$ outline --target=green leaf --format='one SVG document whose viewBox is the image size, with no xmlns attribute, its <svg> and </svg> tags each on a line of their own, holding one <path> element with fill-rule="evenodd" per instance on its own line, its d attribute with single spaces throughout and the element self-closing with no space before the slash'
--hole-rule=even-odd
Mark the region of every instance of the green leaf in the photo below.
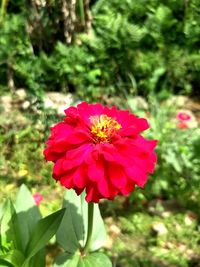
<svg viewBox="0 0 200 267">
<path fill-rule="evenodd" d="M 0 204 L 0 222 L 2 217 L 3 217 L 4 211 L 4 205 L 2 204 Z"/>
<path fill-rule="evenodd" d="M 31 237 L 28 244 L 26 252 L 27 260 L 34 256 L 34 255 L 44 247 L 53 236 L 56 232 L 60 224 L 64 214 L 65 210 L 66 209 L 62 209 L 42 219 L 37 223 L 35 228 L 34 229 Z"/>
<path fill-rule="evenodd" d="M 66 252 L 73 253 L 82 247 L 83 247 L 86 241 L 87 233 L 88 208 L 88 204 L 85 200 L 85 193 L 81 194 L 81 196 L 77 196 L 75 192 L 70 190 L 65 193 L 63 206 L 66 207 L 66 211 L 60 226 L 57 232 L 57 241 L 64 249 Z M 90 251 L 94 251 L 100 248 L 105 242 L 107 237 L 104 224 L 100 214 L 98 204 L 95 204 L 94 211 L 94 224 Z"/>
<path fill-rule="evenodd" d="M 78 267 L 84 266 L 85 267 L 91 267 L 95 266 L 102 267 L 112 267 L 112 264 L 110 260 L 105 254 L 101 253 L 97 252 L 99 253 L 95 253 L 89 254 L 85 257 L 83 257 L 81 261 L 83 265 L 79 265 L 81 264 L 79 263 Z"/>
<path fill-rule="evenodd" d="M 9 263 L 13 266 L 17 267 L 21 267 L 25 259 L 24 255 L 19 251 L 17 250 L 12 250 L 14 251 L 10 251 L 9 253 L 2 256 L 1 255 L 2 260 L 4 260 L 8 263 Z"/>
<path fill-rule="evenodd" d="M 19 226 L 18 218 L 14 207 L 11 201 L 11 200 L 8 199 L 5 203 L 4 208 L 4 214 L 1 221 L 0 233 L 3 240 L 8 243 L 12 243 L 14 248 L 20 251 L 22 250 L 21 235 L 20 231 Z"/>
<path fill-rule="evenodd" d="M 12 265 L 12 264 L 8 262 L 3 259 L 0 258 L 0 266 L 3 267 L 4 266 L 8 267 L 12 267 L 15 265 Z"/>
<path fill-rule="evenodd" d="M 31 193 L 25 185 L 22 185 L 18 193 L 16 201 L 16 211 L 18 216 L 19 224 L 20 229 L 23 234 L 22 237 L 23 251 L 25 252 L 26 247 L 28 243 L 30 237 L 37 222 L 41 219 L 41 215 L 38 208 L 35 204 L 33 197 Z"/>
<path fill-rule="evenodd" d="M 64 253 L 57 257 L 53 266 L 56 267 L 91 267 L 95 266 L 100 267 L 112 267 L 112 264 L 110 260 L 105 254 L 101 253 L 92 253 L 85 256 L 81 256 L 80 253 L 70 254 Z"/>
<path fill-rule="evenodd" d="M 66 267 L 77 267 L 79 262 L 80 256 L 78 253 L 72 254 L 64 253 L 60 255 L 55 259 L 55 262 L 53 266 L 54 267 L 61 267 L 59 266 Z"/>
<path fill-rule="evenodd" d="M 45 249 L 43 249 L 39 251 L 36 255 L 31 258 L 29 265 L 29 267 L 34 267 L 38 266 L 41 267 L 45 267 Z"/>
</svg>

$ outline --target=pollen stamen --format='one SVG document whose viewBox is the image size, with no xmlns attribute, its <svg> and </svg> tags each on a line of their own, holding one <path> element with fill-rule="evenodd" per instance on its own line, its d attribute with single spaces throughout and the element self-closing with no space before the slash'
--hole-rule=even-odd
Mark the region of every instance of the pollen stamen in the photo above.
<svg viewBox="0 0 200 267">
<path fill-rule="evenodd" d="M 102 143 L 109 142 L 114 134 L 122 127 L 116 120 L 106 115 L 101 115 L 99 116 L 92 116 L 90 117 L 91 127 L 90 129 L 94 139 L 96 143 Z"/>
</svg>

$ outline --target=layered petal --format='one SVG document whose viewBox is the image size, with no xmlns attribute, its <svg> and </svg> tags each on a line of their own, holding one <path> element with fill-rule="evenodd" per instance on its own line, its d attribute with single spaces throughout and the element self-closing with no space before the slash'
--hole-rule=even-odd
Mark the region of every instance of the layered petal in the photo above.
<svg viewBox="0 0 200 267">
<path fill-rule="evenodd" d="M 98 202 L 102 198 L 112 200 L 118 195 L 128 195 L 133 191 L 136 185 L 143 187 L 147 181 L 148 175 L 154 171 L 156 160 L 156 155 L 154 151 L 157 141 L 153 140 L 148 140 L 140 134 L 150 127 L 146 119 L 138 117 L 132 114 L 127 110 L 119 110 L 115 107 L 105 107 L 100 104 L 90 104 L 83 102 L 75 107 L 71 107 L 65 110 L 66 116 L 63 121 L 51 128 L 51 133 L 47 142 L 47 146 L 44 152 L 46 160 L 54 162 L 53 174 L 53 178 L 58 181 L 65 187 L 69 189 L 74 189 L 78 196 L 84 189 L 86 192 L 86 200 L 89 202 Z"/>
</svg>

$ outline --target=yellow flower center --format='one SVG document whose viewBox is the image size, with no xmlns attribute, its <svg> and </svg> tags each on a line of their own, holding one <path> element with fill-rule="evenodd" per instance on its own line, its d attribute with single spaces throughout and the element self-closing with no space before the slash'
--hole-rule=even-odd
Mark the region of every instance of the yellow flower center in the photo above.
<svg viewBox="0 0 200 267">
<path fill-rule="evenodd" d="M 96 116 L 92 116 L 89 118 L 91 123 L 91 127 L 90 129 L 94 139 L 96 143 L 100 143 L 109 142 L 114 134 L 115 134 L 117 130 L 119 130 L 122 126 L 114 119 L 106 115 L 102 115 L 98 116 L 98 115 Z"/>
</svg>

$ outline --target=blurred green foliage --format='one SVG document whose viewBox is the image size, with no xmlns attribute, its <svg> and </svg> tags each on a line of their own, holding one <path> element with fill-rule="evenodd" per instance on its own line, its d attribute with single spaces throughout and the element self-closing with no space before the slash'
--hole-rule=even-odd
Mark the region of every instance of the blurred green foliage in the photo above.
<svg viewBox="0 0 200 267">
<path fill-rule="evenodd" d="M 114 252 L 116 253 L 119 266 L 133 267 L 162 267 L 166 266 L 187 267 L 195 266 L 198 267 L 199 258 L 194 256 L 199 254 L 198 250 L 199 234 L 199 229 L 197 226 L 197 222 L 195 218 L 190 220 L 190 225 L 186 224 L 189 214 L 171 213 L 169 217 L 165 218 L 161 216 L 151 216 L 144 212 L 135 212 L 134 214 L 130 214 L 126 217 L 119 217 L 120 225 L 122 230 L 121 234 L 117 239 L 114 245 Z M 165 232 L 157 232 L 153 230 L 155 225 L 159 225 L 160 229 L 165 229 Z"/>
<path fill-rule="evenodd" d="M 158 160 L 156 169 L 153 175 L 149 177 L 149 180 L 144 190 L 140 189 L 132 194 L 130 198 L 131 202 L 135 203 L 136 201 L 142 205 L 153 199 L 175 199 L 184 206 L 188 208 L 191 208 L 197 212 L 199 212 L 199 200 L 200 196 L 199 192 L 200 184 L 200 135 L 200 130 L 198 127 L 182 129 L 178 127 L 179 120 L 175 117 L 178 113 L 176 105 L 174 105 L 168 100 L 161 103 L 157 100 L 155 95 L 148 98 L 151 105 L 146 116 L 144 111 L 140 110 L 140 111 L 132 107 L 133 112 L 143 117 L 147 116 L 150 124 L 150 129 L 144 133 L 147 138 L 158 140 L 156 151 Z"/>
<path fill-rule="evenodd" d="M 44 90 L 65 91 L 75 92 L 80 98 L 88 100 L 95 99 L 101 99 L 103 95 L 119 95 L 123 96 L 135 92 L 145 95 L 152 91 L 160 93 L 160 97 L 168 96 L 168 91 L 189 93 L 190 92 L 197 93 L 200 85 L 200 64 L 199 41 L 200 27 L 199 18 L 200 2 L 196 0 L 187 1 L 165 0 L 160 1 L 156 0 L 126 0 L 122 1 L 116 0 L 107 1 L 103 0 L 93 1 L 91 7 L 93 18 L 93 26 L 88 34 L 75 34 L 73 43 L 69 45 L 64 42 L 61 12 L 63 0 L 56 1 L 49 1 L 37 10 L 27 1 L 17 1 L 10 0 L 8 5 L 7 14 L 1 22 L 0 33 L 0 73 L 1 89 L 6 90 L 7 86 L 13 83 L 15 88 L 24 87 L 32 94 L 41 95 Z M 38 24 L 34 19 L 39 16 Z"/>
</svg>

